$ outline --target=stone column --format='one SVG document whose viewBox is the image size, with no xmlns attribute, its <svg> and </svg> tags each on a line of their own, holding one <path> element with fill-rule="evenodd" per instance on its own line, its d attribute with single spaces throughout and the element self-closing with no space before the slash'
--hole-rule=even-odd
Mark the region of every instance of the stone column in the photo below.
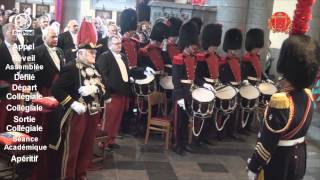
<svg viewBox="0 0 320 180">
<path fill-rule="evenodd" d="M 320 1 L 318 1 L 320 0 L 316 1 L 316 3 L 313 8 L 313 14 L 312 21 L 310 21 L 309 26 L 310 24 L 310 28 L 308 33 L 306 33 L 315 39 L 319 41 L 320 41 Z"/>
<path fill-rule="evenodd" d="M 224 1 L 216 0 L 212 0 L 208 2 L 211 4 L 209 5 L 217 5 L 217 22 L 222 24 L 223 26 L 223 32 L 226 32 L 228 29 L 233 28 L 238 28 L 244 31 L 245 30 L 248 12 L 248 0 L 222 0 Z"/>
<path fill-rule="evenodd" d="M 80 25 L 81 11 L 81 0 L 64 0 L 63 2 L 62 9 L 62 13 L 63 13 L 62 17 L 62 21 L 61 26 L 62 28 L 66 27 L 67 24 L 69 20 L 73 19 L 77 20 Z"/>
<path fill-rule="evenodd" d="M 271 17 L 273 9 L 274 0 L 266 0 L 268 1 L 262 0 L 250 0 L 248 6 L 248 13 L 246 25 L 246 33 L 249 29 L 254 28 L 259 28 L 264 30 L 265 38 L 265 47 L 262 51 L 261 49 L 261 54 L 262 64 L 264 64 L 267 51 L 267 47 L 269 39 L 269 35 L 268 20 Z"/>
</svg>

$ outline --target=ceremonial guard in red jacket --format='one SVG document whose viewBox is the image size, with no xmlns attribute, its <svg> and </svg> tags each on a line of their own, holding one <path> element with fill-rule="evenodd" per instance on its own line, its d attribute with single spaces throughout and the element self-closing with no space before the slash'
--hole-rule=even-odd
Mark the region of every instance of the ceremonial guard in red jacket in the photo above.
<svg viewBox="0 0 320 180">
<path fill-rule="evenodd" d="M 187 146 L 187 142 L 188 122 L 189 118 L 186 112 L 189 108 L 191 102 L 191 98 L 190 89 L 195 79 L 196 61 L 196 54 L 198 50 L 198 30 L 196 25 L 192 22 L 188 22 L 183 24 L 180 30 L 179 35 L 179 39 L 178 46 L 183 52 L 173 57 L 175 58 L 173 60 L 172 76 L 174 87 L 173 93 L 174 105 L 174 136 L 175 144 L 174 151 L 180 155 L 184 155 L 186 150 L 192 150 Z"/>
<path fill-rule="evenodd" d="M 173 88 L 172 79 L 172 65 L 173 57 L 177 55 L 181 52 L 178 48 L 177 45 L 179 33 L 180 28 L 182 24 L 182 20 L 178 18 L 174 17 L 170 17 L 166 23 L 168 27 L 168 39 L 164 40 L 162 49 L 163 53 L 164 65 L 164 77 L 160 80 L 160 84 L 166 93 L 168 106 L 168 113 L 169 115 L 172 111 L 172 92 Z"/>
<path fill-rule="evenodd" d="M 164 61 L 162 49 L 162 43 L 165 38 L 167 38 L 168 26 L 161 22 L 157 22 L 153 27 L 151 31 L 150 38 L 150 43 L 146 46 L 145 47 L 140 49 L 139 52 L 140 57 L 138 62 L 138 66 L 141 67 L 147 68 L 151 68 L 155 71 L 156 83 L 158 85 L 159 85 L 160 75 L 162 75 L 164 71 Z"/>
<path fill-rule="evenodd" d="M 164 55 L 165 73 L 167 73 L 170 77 L 172 73 L 172 65 L 173 57 L 179 54 L 180 52 L 180 51 L 177 46 L 178 39 L 179 33 L 180 28 L 182 24 L 182 20 L 178 18 L 174 17 L 170 17 L 167 22 L 168 28 L 168 33 L 167 44 L 164 44 L 164 49 L 163 47 Z"/>
<path fill-rule="evenodd" d="M 265 74 L 263 72 L 263 68 L 261 64 L 261 61 L 259 53 L 260 49 L 264 47 L 264 33 L 262 29 L 251 29 L 247 32 L 246 37 L 245 44 L 245 48 L 247 52 L 243 55 L 242 60 L 241 66 L 242 80 L 248 80 L 249 83 L 253 85 L 258 85 L 258 83 L 260 83 L 262 79 L 265 80 L 267 79 Z M 245 118 L 244 119 L 248 118 L 247 122 L 245 126 L 246 127 L 240 127 L 240 132 L 243 133 L 245 131 L 251 131 L 251 125 L 255 118 L 257 118 L 255 115 L 256 110 L 254 110 L 250 112 L 244 112 L 244 116 L 241 118 Z"/>
<path fill-rule="evenodd" d="M 226 33 L 224 38 L 223 49 L 227 54 L 224 60 L 220 61 L 219 72 L 219 79 L 221 83 L 229 86 L 230 87 L 237 87 L 240 85 L 241 81 L 241 77 L 240 64 L 239 55 L 242 43 L 242 33 L 239 29 L 233 28 L 234 29 L 229 29 Z M 236 109 L 228 109 L 229 112 L 230 110 L 230 116 L 225 127 L 227 134 L 228 135 L 233 138 L 235 137 L 233 133 L 234 133 L 236 124 Z M 233 106 L 234 98 L 236 98 L 230 96 L 228 100 L 228 106 L 229 104 L 232 108 Z M 218 133 L 218 140 L 221 140 L 223 136 L 221 133 Z M 220 119 L 216 119 L 217 122 Z M 219 91 L 219 89 L 215 90 Z"/>
<path fill-rule="evenodd" d="M 122 35 L 122 50 L 121 52 L 125 55 L 128 60 L 128 63 L 129 71 L 133 68 L 137 68 L 138 58 L 138 52 L 140 47 L 140 43 L 139 36 L 136 31 L 137 31 L 137 13 L 135 10 L 131 9 L 126 9 L 121 13 L 120 18 L 120 32 Z M 129 107 L 128 111 L 126 111 L 122 120 L 121 126 L 121 130 L 125 133 L 129 133 L 131 124 L 135 124 L 137 123 L 132 123 L 136 117 L 134 115 L 135 98 L 133 93 L 130 90 L 129 99 Z"/>
<path fill-rule="evenodd" d="M 78 43 L 77 58 L 75 61 L 71 61 L 65 66 L 61 70 L 59 79 L 54 84 L 52 88 L 52 94 L 59 102 L 63 106 L 65 110 L 63 117 L 59 122 L 56 130 L 56 134 L 49 135 L 57 138 L 50 141 L 50 148 L 57 150 L 62 146 L 63 148 L 63 154 L 61 166 L 61 179 L 68 180 L 74 180 L 72 179 L 82 180 L 86 179 L 87 169 L 91 161 L 92 151 L 93 145 L 101 110 L 100 105 L 105 92 L 105 88 L 102 82 L 101 76 L 94 66 L 96 50 L 97 46 L 95 44 L 97 40 L 95 31 L 92 24 L 83 20 L 78 35 Z M 63 127 L 63 129 L 59 129 L 59 127 Z M 62 132 L 64 136 L 60 136 Z"/>
<path fill-rule="evenodd" d="M 307 155 L 305 137 L 311 123 L 314 104 L 310 90 L 306 88 L 311 86 L 315 79 L 320 60 L 320 51 L 319 44 L 306 35 L 292 35 L 285 40 L 281 48 L 277 67 L 277 71 L 282 75 L 283 79 L 279 81 L 280 87 L 280 92 L 273 94 L 265 112 L 259 133 L 258 140 L 254 152 L 248 162 L 248 175 L 250 180 L 255 180 L 259 174 L 259 179 L 272 180 L 302 180 L 306 171 L 306 161 Z"/>
<path fill-rule="evenodd" d="M 120 20 L 120 26 L 122 37 L 122 51 L 128 58 L 129 67 L 130 69 L 137 66 L 138 58 L 137 60 L 138 54 L 139 46 L 139 37 L 136 32 L 137 28 L 137 14 L 135 10 L 131 9 L 126 9 L 121 13 Z"/>
<path fill-rule="evenodd" d="M 209 24 L 204 27 L 202 32 L 202 36 L 201 41 L 204 52 L 198 53 L 198 59 L 196 72 L 197 76 L 197 82 L 196 82 L 198 86 L 202 86 L 214 92 L 214 86 L 218 86 L 219 76 L 219 63 L 221 60 L 221 58 L 216 51 L 219 46 L 221 42 L 222 30 L 222 25 L 218 24 Z M 209 118 L 205 122 L 204 128 L 198 138 L 199 145 L 206 146 L 206 144 L 213 144 L 209 140 L 209 134 L 210 130 L 214 125 L 213 118 Z"/>
</svg>

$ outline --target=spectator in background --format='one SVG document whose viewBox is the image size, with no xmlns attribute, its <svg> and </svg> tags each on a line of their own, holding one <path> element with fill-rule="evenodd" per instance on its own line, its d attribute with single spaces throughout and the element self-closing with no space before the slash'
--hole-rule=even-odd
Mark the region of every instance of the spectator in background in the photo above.
<svg viewBox="0 0 320 180">
<path fill-rule="evenodd" d="M 35 45 L 35 47 L 40 45 L 43 44 L 42 35 L 45 28 L 48 27 L 49 23 L 49 17 L 44 15 L 44 16 L 39 17 L 38 19 L 39 25 L 40 27 L 34 30 L 34 39 L 33 41 Z"/>
<path fill-rule="evenodd" d="M 108 27 L 107 35 L 101 39 L 99 39 L 97 44 L 101 44 L 103 46 L 97 50 L 96 58 L 99 58 L 100 54 L 101 54 L 106 51 L 109 50 L 108 45 L 108 41 L 109 37 L 113 36 L 118 35 L 118 29 L 119 29 L 117 25 L 115 24 L 110 24 Z"/>
<path fill-rule="evenodd" d="M 107 34 L 107 28 L 103 23 L 102 19 L 98 16 L 94 18 L 93 18 L 92 22 L 93 22 L 97 32 L 98 38 L 98 40 L 104 38 Z"/>
<path fill-rule="evenodd" d="M 68 62 L 75 59 L 77 53 L 71 50 L 75 49 L 78 43 L 77 42 L 77 36 L 79 29 L 78 22 L 75 20 L 70 20 L 67 25 L 68 31 L 61 33 L 58 38 L 58 47 L 62 49 L 64 53 L 66 61 L 67 62 Z"/>
</svg>

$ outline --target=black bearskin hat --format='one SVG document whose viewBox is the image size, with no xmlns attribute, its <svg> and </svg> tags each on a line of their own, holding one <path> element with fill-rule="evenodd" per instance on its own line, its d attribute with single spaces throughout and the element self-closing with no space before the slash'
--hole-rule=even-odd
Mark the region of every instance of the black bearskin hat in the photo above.
<svg viewBox="0 0 320 180">
<path fill-rule="evenodd" d="M 206 50 L 211 46 L 215 46 L 217 47 L 219 46 L 221 42 L 222 30 L 222 25 L 220 24 L 209 24 L 205 26 L 202 32 L 202 38 L 201 40 L 203 49 Z"/>
<path fill-rule="evenodd" d="M 236 50 L 241 49 L 242 41 L 242 34 L 241 30 L 240 30 L 236 28 L 231 28 L 233 29 L 229 29 L 225 34 L 223 46 L 223 49 L 226 53 L 227 51 L 228 50 Z"/>
<path fill-rule="evenodd" d="M 131 9 L 126 9 L 121 13 L 120 18 L 120 22 L 121 34 L 124 34 L 125 32 L 132 31 L 136 31 L 137 29 L 137 14 L 135 10 Z"/>
<path fill-rule="evenodd" d="M 168 32 L 168 36 L 170 37 L 174 37 L 179 36 L 179 31 L 182 24 L 183 23 L 181 19 L 174 17 L 172 17 L 168 19 L 168 23 L 167 21 L 169 27 Z"/>
<path fill-rule="evenodd" d="M 245 46 L 246 49 L 249 53 L 252 49 L 256 48 L 260 48 L 259 49 L 264 47 L 264 31 L 262 29 L 254 28 L 249 30 L 246 35 Z"/>
<path fill-rule="evenodd" d="M 290 82 L 292 86 L 299 90 L 306 88 L 312 85 L 315 80 L 320 60 L 320 48 L 318 43 L 306 35 L 293 35 L 286 39 L 283 43 L 281 48 L 279 57 L 277 65 L 277 71 L 282 74 L 284 78 Z"/>
<path fill-rule="evenodd" d="M 186 47 L 190 46 L 191 45 L 198 44 L 198 30 L 196 25 L 195 24 L 195 23 L 189 21 L 181 26 L 181 28 L 179 32 L 179 36 L 178 47 L 181 51 L 182 50 Z"/>
<path fill-rule="evenodd" d="M 202 18 L 196 17 L 191 18 L 189 21 L 195 23 L 197 27 L 198 31 L 198 34 L 200 34 L 203 23 L 201 19 Z"/>
<path fill-rule="evenodd" d="M 159 23 L 156 23 L 153 27 L 151 31 L 150 38 L 150 39 L 154 40 L 158 42 L 162 42 L 163 40 L 163 39 L 167 38 L 168 30 L 168 26 L 165 24 L 161 22 L 157 22 Z"/>
</svg>

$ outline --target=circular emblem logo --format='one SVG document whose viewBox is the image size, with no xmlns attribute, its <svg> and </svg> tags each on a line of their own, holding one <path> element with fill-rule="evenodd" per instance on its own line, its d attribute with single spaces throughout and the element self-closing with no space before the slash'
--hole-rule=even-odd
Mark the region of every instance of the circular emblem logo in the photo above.
<svg viewBox="0 0 320 180">
<path fill-rule="evenodd" d="M 290 18 L 287 13 L 281 12 L 276 12 L 269 18 L 268 23 L 269 28 L 274 32 L 279 32 L 288 33 L 290 31 L 292 24 L 292 22 Z"/>
<path fill-rule="evenodd" d="M 32 20 L 30 16 L 24 13 L 20 13 L 22 14 L 18 14 L 15 19 L 14 22 L 14 23 L 16 26 L 18 30 L 24 30 L 28 29 L 31 25 L 32 24 Z"/>
</svg>

